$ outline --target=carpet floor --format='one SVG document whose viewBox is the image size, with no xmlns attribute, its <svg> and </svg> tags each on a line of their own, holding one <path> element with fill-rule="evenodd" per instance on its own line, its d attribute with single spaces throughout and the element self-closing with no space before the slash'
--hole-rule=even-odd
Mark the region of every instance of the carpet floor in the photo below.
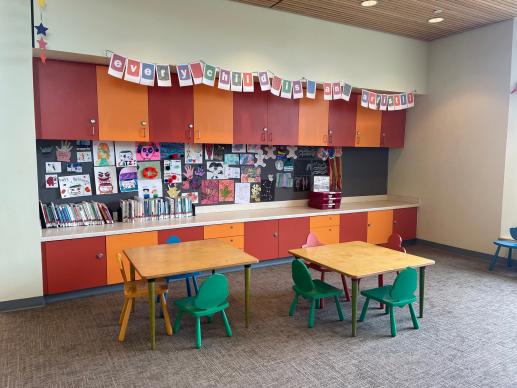
<svg viewBox="0 0 517 388">
<path fill-rule="evenodd" d="M 287 314 L 292 297 L 290 267 L 286 264 L 252 270 L 252 326 L 246 330 L 243 321 L 244 272 L 228 273 L 231 295 L 228 313 L 234 336 L 227 338 L 220 317 L 215 317 L 212 324 L 202 323 L 203 346 L 199 351 L 194 348 L 194 320 L 185 316 L 182 330 L 172 337 L 166 336 L 162 320 L 157 320 L 157 351 L 149 351 L 147 303 L 141 301 L 131 316 L 125 342 L 117 342 L 118 318 L 123 300 L 120 292 L 50 304 L 44 308 L 0 314 L 0 387 L 188 387 L 192 386 L 257 387 L 511 387 L 517 386 L 517 271 L 500 263 L 493 273 L 487 272 L 487 262 L 416 244 L 409 252 L 436 260 L 437 264 L 427 270 L 425 315 L 420 330 L 413 330 L 408 310 L 397 309 L 398 337 L 390 338 L 389 318 L 372 303 L 365 322 L 359 324 L 358 337 L 351 338 L 350 303 L 344 302 L 345 322 L 339 322 L 334 303 L 317 312 L 314 329 L 307 328 L 308 302 L 301 302 L 293 318 Z M 184 283 L 175 282 L 172 287 L 172 299 L 185 295 Z M 341 281 L 337 274 L 328 274 L 328 281 L 339 287 Z M 375 278 L 361 282 L 361 288 L 375 287 Z M 393 276 L 387 275 L 385 282 L 392 282 Z"/>
</svg>

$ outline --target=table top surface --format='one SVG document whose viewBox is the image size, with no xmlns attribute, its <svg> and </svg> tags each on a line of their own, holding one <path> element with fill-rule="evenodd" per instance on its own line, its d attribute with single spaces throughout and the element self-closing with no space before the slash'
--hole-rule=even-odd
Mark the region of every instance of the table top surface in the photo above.
<svg viewBox="0 0 517 388">
<path fill-rule="evenodd" d="M 290 250 L 288 251 L 295 256 L 303 259 L 323 266 L 356 279 L 395 271 L 402 270 L 408 267 L 421 267 L 436 264 L 433 260 L 420 257 L 386 248 L 360 241 L 326 245 L 315 247 Z"/>
<path fill-rule="evenodd" d="M 220 240 L 214 239 L 197 241 L 149 246 L 127 249 L 124 252 L 142 278 L 150 279 L 180 274 L 232 267 L 234 266 L 255 264 L 259 261 L 256 258 Z"/>
</svg>

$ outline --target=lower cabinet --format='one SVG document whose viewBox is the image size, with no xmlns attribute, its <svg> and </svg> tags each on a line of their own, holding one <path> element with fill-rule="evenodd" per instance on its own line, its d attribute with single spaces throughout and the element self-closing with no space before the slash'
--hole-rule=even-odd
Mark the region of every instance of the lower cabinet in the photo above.
<svg viewBox="0 0 517 388">
<path fill-rule="evenodd" d="M 244 223 L 233 223 L 231 224 L 222 224 L 205 226 L 203 234 L 204 234 L 204 239 L 218 239 L 223 241 L 239 249 L 244 249 L 244 235 L 245 231 Z"/>
<path fill-rule="evenodd" d="M 179 238 L 181 242 L 193 241 L 200 240 L 204 240 L 204 229 L 201 225 L 201 227 L 193 227 L 172 229 L 166 230 L 162 230 L 158 231 L 158 244 L 166 244 L 168 239 L 172 236 L 175 236 Z"/>
<path fill-rule="evenodd" d="M 367 241 L 368 243 L 377 244 L 383 244 L 387 242 L 389 237 L 392 233 L 393 229 L 393 210 L 384 210 L 382 211 L 376 211 L 368 212 L 368 220 Z"/>
<path fill-rule="evenodd" d="M 70 240 L 55 241 L 42 243 L 44 290 L 45 294 L 54 294 L 101 286 L 106 285 L 107 278 L 106 253 L 105 237 L 95 237 Z"/>
<path fill-rule="evenodd" d="M 332 215 L 328 216 L 320 216 L 310 217 L 310 232 L 316 235 L 319 241 L 323 244 L 332 244 L 339 243 L 340 237 L 340 219 L 339 215 Z"/>
<path fill-rule="evenodd" d="M 306 243 L 307 237 L 310 232 L 310 224 L 309 217 L 303 217 L 301 218 L 294 218 L 282 219 L 278 221 L 278 231 L 279 235 L 278 244 L 278 257 L 282 258 L 290 256 L 288 250 L 300 248 Z"/>
<path fill-rule="evenodd" d="M 393 213 L 393 232 L 397 233 L 401 236 L 403 240 L 411 240 L 416 239 L 417 225 L 417 212 L 418 208 L 415 207 L 411 208 L 394 209 Z"/>
<path fill-rule="evenodd" d="M 279 257 L 278 232 L 278 220 L 263 221 L 246 222 L 244 226 L 244 251 L 260 260 L 274 259 Z"/>
<path fill-rule="evenodd" d="M 368 224 L 368 212 L 360 212 L 356 213 L 341 214 L 340 218 L 340 242 L 361 241 L 367 242 Z"/>
</svg>

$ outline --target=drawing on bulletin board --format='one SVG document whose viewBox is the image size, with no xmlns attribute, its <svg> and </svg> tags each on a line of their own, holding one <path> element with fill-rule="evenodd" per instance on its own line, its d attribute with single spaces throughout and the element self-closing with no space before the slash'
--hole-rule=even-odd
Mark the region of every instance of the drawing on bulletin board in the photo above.
<svg viewBox="0 0 517 388">
<path fill-rule="evenodd" d="M 268 201 L 274 201 L 275 183 L 273 178 L 271 175 L 271 179 L 262 180 L 261 182 L 261 186 L 260 197 L 261 202 Z"/>
<path fill-rule="evenodd" d="M 250 203 L 250 183 L 242 183 L 239 182 L 235 183 L 235 203 L 238 204 L 246 204 Z"/>
<path fill-rule="evenodd" d="M 163 174 L 164 182 L 168 184 L 181 183 L 182 181 L 181 160 L 164 160 L 164 169 Z"/>
<path fill-rule="evenodd" d="M 46 162 L 45 165 L 45 172 L 48 173 L 61 173 L 62 171 L 61 162 Z"/>
<path fill-rule="evenodd" d="M 203 149 L 201 144 L 196 144 L 186 143 L 185 146 L 185 163 L 188 164 L 198 164 L 202 163 L 203 153 Z"/>
<path fill-rule="evenodd" d="M 58 175 L 56 174 L 52 174 L 48 175 L 45 175 L 45 188 L 49 189 L 50 188 L 58 188 Z"/>
<path fill-rule="evenodd" d="M 219 203 L 219 181 L 214 179 L 210 180 L 209 179 L 205 180 L 202 180 L 201 191 L 201 205 L 211 205 Z"/>
<path fill-rule="evenodd" d="M 251 185 L 251 192 L 250 196 L 251 202 L 260 202 L 261 200 L 261 185 L 256 183 L 255 183 Z"/>
<path fill-rule="evenodd" d="M 234 200 L 234 183 L 236 183 L 232 180 L 220 180 L 219 183 L 219 201 L 222 202 L 233 202 Z"/>
<path fill-rule="evenodd" d="M 60 162 L 70 162 L 71 160 L 71 152 L 73 148 L 70 142 L 68 141 L 61 141 L 61 145 L 60 146 L 56 146 L 56 160 Z"/>
<path fill-rule="evenodd" d="M 207 179 L 224 179 L 224 165 L 222 162 L 214 161 L 207 161 L 206 163 L 207 175 Z"/>
<path fill-rule="evenodd" d="M 239 161 L 240 165 L 254 165 L 255 163 L 255 155 L 253 154 L 248 153 L 244 153 L 239 155 Z"/>
<path fill-rule="evenodd" d="M 208 160 L 223 161 L 224 159 L 224 152 L 225 150 L 223 145 L 213 144 L 205 144 L 205 159 Z"/>
<path fill-rule="evenodd" d="M 137 167 L 125 167 L 120 171 L 119 176 L 119 186 L 120 192 L 133 192 L 138 191 L 138 182 Z"/>
<path fill-rule="evenodd" d="M 111 166 L 115 165 L 114 151 L 113 142 L 105 142 L 93 141 L 94 166 Z"/>
<path fill-rule="evenodd" d="M 144 161 L 160 161 L 160 144 L 152 142 L 141 142 L 137 143 L 136 150 L 136 158 L 137 162 Z"/>
<path fill-rule="evenodd" d="M 182 143 L 160 143 L 160 157 L 165 160 L 168 159 L 180 159 L 184 157 L 185 157 L 185 145 Z"/>
<path fill-rule="evenodd" d="M 246 183 L 260 183 L 261 179 L 261 167 L 260 167 L 241 166 L 241 182 Z"/>
<path fill-rule="evenodd" d="M 242 153 L 246 152 L 246 145 L 244 144 L 232 144 L 232 152 L 237 153 Z"/>
<path fill-rule="evenodd" d="M 181 194 L 181 197 L 188 198 L 191 200 L 192 204 L 198 204 L 199 202 L 199 193 L 197 192 L 187 192 Z"/>
<path fill-rule="evenodd" d="M 149 180 L 143 180 L 138 182 L 138 196 L 143 199 L 157 198 L 162 197 L 163 190 L 162 183 L 161 179 L 153 179 Z"/>
<path fill-rule="evenodd" d="M 135 142 L 115 142 L 115 151 L 116 167 L 128 167 L 137 165 Z"/>
<path fill-rule="evenodd" d="M 258 153 L 262 152 L 261 145 L 253 144 L 249 145 L 247 145 L 247 152 L 250 153 Z"/>
<path fill-rule="evenodd" d="M 159 161 L 148 161 L 146 162 L 140 162 L 138 165 L 138 180 L 150 180 L 161 179 L 161 169 Z"/>
<path fill-rule="evenodd" d="M 239 165 L 239 155 L 237 154 L 225 154 L 224 157 L 224 163 L 228 165 Z"/>
<path fill-rule="evenodd" d="M 102 195 L 113 194 L 118 193 L 117 181 L 116 176 L 116 166 L 106 166 L 104 167 L 94 167 L 95 182 L 96 190 L 96 195 Z"/>
<path fill-rule="evenodd" d="M 241 172 L 240 167 L 235 167 L 225 166 L 225 171 L 224 173 L 225 179 L 240 179 L 240 174 Z"/>
<path fill-rule="evenodd" d="M 58 178 L 59 182 L 59 186 L 61 198 L 73 198 L 85 196 L 92 196 L 92 191 L 91 184 L 89 175 L 74 175 L 70 176 L 63 176 Z"/>
<path fill-rule="evenodd" d="M 82 173 L 82 165 L 79 163 L 67 163 L 66 170 L 67 172 L 71 172 Z"/>
</svg>

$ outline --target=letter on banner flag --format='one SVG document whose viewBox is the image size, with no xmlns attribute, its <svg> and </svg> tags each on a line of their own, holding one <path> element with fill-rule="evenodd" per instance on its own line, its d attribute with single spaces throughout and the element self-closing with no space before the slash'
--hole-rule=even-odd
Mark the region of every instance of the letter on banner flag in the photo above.
<svg viewBox="0 0 517 388">
<path fill-rule="evenodd" d="M 192 77 L 194 84 L 201 84 L 203 81 L 203 71 L 202 64 L 199 62 L 193 62 L 195 63 L 190 63 L 189 66 Z"/>
<path fill-rule="evenodd" d="M 375 108 L 376 110 L 380 109 L 381 98 L 381 94 L 377 94 L 376 97 L 376 108 Z"/>
<path fill-rule="evenodd" d="M 380 110 L 386 111 L 387 110 L 388 102 L 388 96 L 384 94 L 381 95 Z"/>
<path fill-rule="evenodd" d="M 157 78 L 157 82 L 158 86 L 167 87 L 173 86 L 172 85 L 170 71 L 169 65 L 157 64 L 156 66 Z"/>
<path fill-rule="evenodd" d="M 345 83 L 343 87 L 342 94 L 342 98 L 347 101 L 349 102 L 352 91 L 352 87 L 350 84 L 346 83 Z"/>
<path fill-rule="evenodd" d="M 141 64 L 140 79 L 140 84 L 148 86 L 154 86 L 155 70 L 155 64 L 143 63 Z"/>
<path fill-rule="evenodd" d="M 292 81 L 287 80 L 283 80 L 282 83 L 282 88 L 280 97 L 285 98 L 291 99 L 292 91 Z"/>
<path fill-rule="evenodd" d="M 388 102 L 388 110 L 391 111 L 395 109 L 394 106 L 394 97 L 393 95 L 389 95 L 387 98 Z"/>
<path fill-rule="evenodd" d="M 407 92 L 407 104 L 408 108 L 414 107 L 414 94 L 413 92 L 409 92 L 408 94 Z"/>
<path fill-rule="evenodd" d="M 307 80 L 306 83 L 306 97 L 311 99 L 315 99 L 316 97 L 316 82 L 311 80 Z"/>
<path fill-rule="evenodd" d="M 140 82 L 140 71 L 141 65 L 140 61 L 135 60 L 131 59 L 128 59 L 127 62 L 124 79 L 131 82 L 138 83 Z"/>
<path fill-rule="evenodd" d="M 219 73 L 218 88 L 225 90 L 230 90 L 231 84 L 231 74 L 230 70 L 220 69 Z"/>
<path fill-rule="evenodd" d="M 127 58 L 117 54 L 113 53 L 110 60 L 110 64 L 108 72 L 109 75 L 119 78 L 122 78 L 125 69 Z"/>
<path fill-rule="evenodd" d="M 395 96 L 394 94 L 394 110 L 400 110 L 401 108 L 400 104 L 401 104 L 400 94 L 396 94 Z"/>
<path fill-rule="evenodd" d="M 275 75 L 273 78 L 271 86 L 271 93 L 277 96 L 281 95 L 280 94 L 282 83 L 282 79 L 279 77 Z"/>
<path fill-rule="evenodd" d="M 376 102 L 376 98 L 377 94 L 375 92 L 371 92 L 370 90 L 369 95 L 369 108 L 372 109 L 376 110 L 377 109 Z"/>
<path fill-rule="evenodd" d="M 361 100 L 361 106 L 367 108 L 368 108 L 369 102 L 369 96 L 370 92 L 366 90 L 363 89 L 362 91 Z"/>
<path fill-rule="evenodd" d="M 246 92 L 253 92 L 254 90 L 253 73 L 248 73 L 243 73 L 243 91 Z"/>
<path fill-rule="evenodd" d="M 399 96 L 401 96 L 401 109 L 407 109 L 407 94 L 405 93 L 403 93 Z"/>
<path fill-rule="evenodd" d="M 269 78 L 267 71 L 263 71 L 265 72 L 259 72 L 258 75 L 259 80 L 261 89 L 263 91 L 267 91 L 271 89 L 270 85 Z"/>
<path fill-rule="evenodd" d="M 324 84 L 323 82 L 324 96 L 324 100 L 332 100 L 332 84 L 327 82 L 325 82 Z"/>
<path fill-rule="evenodd" d="M 303 98 L 303 89 L 301 81 L 297 80 L 299 81 L 293 81 L 292 84 L 293 95 L 293 99 L 299 99 Z"/>
<path fill-rule="evenodd" d="M 341 86 L 340 82 L 336 82 L 332 83 L 332 90 L 333 98 L 334 100 L 341 99 L 342 99 L 342 93 Z"/>
<path fill-rule="evenodd" d="M 231 91 L 243 92 L 242 91 L 242 73 L 240 72 L 236 72 L 232 71 L 231 74 Z"/>
<path fill-rule="evenodd" d="M 176 66 L 178 76 L 179 86 L 181 87 L 188 86 L 192 86 L 193 84 L 189 67 L 190 66 L 186 64 L 182 64 Z"/>
<path fill-rule="evenodd" d="M 216 67 L 212 65 L 206 64 L 204 65 L 203 78 L 203 83 L 205 84 L 213 87 L 215 85 Z"/>
</svg>

